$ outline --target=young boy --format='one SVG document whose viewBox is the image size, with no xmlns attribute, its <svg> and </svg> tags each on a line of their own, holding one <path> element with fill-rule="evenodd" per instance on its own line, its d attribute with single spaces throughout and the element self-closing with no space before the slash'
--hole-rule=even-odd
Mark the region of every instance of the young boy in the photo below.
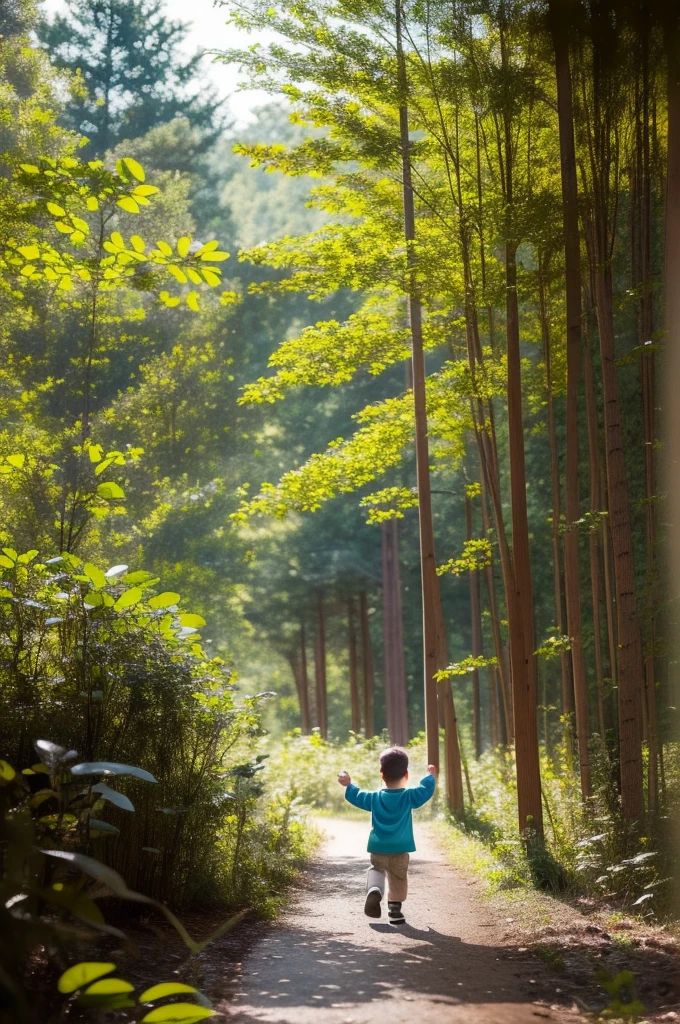
<svg viewBox="0 0 680 1024">
<path fill-rule="evenodd" d="M 410 853 L 416 851 L 412 822 L 412 809 L 422 806 L 433 796 L 437 771 L 435 766 L 429 765 L 425 776 L 417 788 L 407 788 L 409 759 L 406 751 L 398 747 L 391 747 L 380 754 L 380 771 L 386 788 L 376 791 L 362 791 L 353 783 L 347 770 L 339 773 L 338 782 L 346 788 L 345 797 L 350 804 L 372 813 L 372 827 L 368 843 L 371 866 L 368 872 L 365 914 L 372 918 L 381 918 L 381 902 L 384 894 L 386 875 L 388 884 L 388 919 L 390 924 L 397 925 L 406 923 L 401 906 L 407 895 L 407 876 Z"/>
</svg>

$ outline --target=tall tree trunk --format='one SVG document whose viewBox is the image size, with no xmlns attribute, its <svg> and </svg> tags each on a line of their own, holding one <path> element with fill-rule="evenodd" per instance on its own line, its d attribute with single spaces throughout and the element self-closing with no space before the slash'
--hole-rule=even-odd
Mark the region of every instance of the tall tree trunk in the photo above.
<svg viewBox="0 0 680 1024">
<path fill-rule="evenodd" d="M 669 23 L 666 40 L 668 64 L 667 98 L 668 106 L 668 142 L 665 219 L 665 309 L 666 347 L 664 408 L 666 412 L 665 434 L 667 439 L 665 473 L 670 495 L 670 570 L 668 574 L 670 581 L 670 598 L 677 604 L 677 597 L 680 592 L 680 404 L 677 399 L 677 389 L 680 378 L 680 288 L 676 285 L 680 280 L 680 16 L 669 7 Z M 675 653 L 678 649 L 676 640 Z"/>
<path fill-rule="evenodd" d="M 301 726 L 303 734 L 309 734 L 311 730 L 311 722 L 309 700 L 309 686 L 305 627 L 301 624 L 300 631 L 299 658 L 299 687 L 298 694 L 300 707 L 301 721 Z"/>
<path fill-rule="evenodd" d="M 471 570 L 469 576 L 471 627 L 471 651 L 473 658 L 478 659 L 482 657 L 482 630 L 479 570 Z M 478 667 L 472 670 L 472 699 L 473 733 L 475 758 L 479 759 L 482 753 L 481 701 L 480 696 L 480 676 Z M 472 507 L 470 497 L 466 494 L 465 503 L 466 525 L 466 532 L 468 541 L 473 539 Z"/>
<path fill-rule="evenodd" d="M 369 623 L 366 591 L 361 591 L 359 599 L 359 608 L 361 639 L 363 688 L 363 709 L 364 731 L 366 738 L 372 738 L 375 732 L 374 717 L 374 682 L 373 659 Z"/>
<path fill-rule="evenodd" d="M 348 649 L 349 671 L 350 694 L 351 726 L 352 732 L 358 735 L 361 729 L 361 712 L 358 673 L 358 657 L 355 620 L 355 603 L 353 598 L 349 598 L 347 602 L 348 628 Z"/>
<path fill-rule="evenodd" d="M 548 432 L 550 454 L 552 495 L 552 517 L 551 532 L 553 559 L 553 585 L 556 625 L 560 635 L 567 635 L 564 618 L 562 588 L 561 515 L 560 480 L 558 449 L 555 424 L 554 400 L 552 382 L 552 360 L 549 327 L 545 296 L 545 286 L 541 275 L 539 279 L 539 303 L 540 307 L 546 372 Z M 567 762 L 570 767 L 573 760 L 572 730 L 575 709 L 574 702 L 574 689 L 570 669 L 570 660 L 568 651 L 561 651 L 560 658 L 561 707 L 564 724 L 563 737 Z"/>
<path fill-rule="evenodd" d="M 604 411 L 604 439 L 609 526 L 613 557 L 613 578 L 617 615 L 619 753 L 622 808 L 626 819 L 639 822 L 644 814 L 642 775 L 642 683 L 644 676 L 640 627 L 637 610 L 631 519 L 619 396 L 613 311 L 612 249 L 616 220 L 616 195 L 619 173 L 619 131 L 612 121 L 614 110 L 610 93 L 618 88 L 618 69 L 614 70 L 611 48 L 615 43 L 608 4 L 597 2 L 591 11 L 592 95 L 584 95 L 584 108 L 589 133 L 590 195 L 587 239 L 597 313 Z"/>
<path fill-rule="evenodd" d="M 495 585 L 493 566 L 488 566 L 485 571 L 485 576 L 488 598 L 494 651 L 497 662 L 497 674 L 500 687 L 502 718 L 502 731 L 504 735 L 504 741 L 511 745 L 514 741 L 511 680 L 505 650 L 502 639 Z M 489 537 L 491 528 L 488 512 L 486 478 L 485 470 L 480 458 L 480 476 L 482 483 L 482 518 L 485 537 Z"/>
<path fill-rule="evenodd" d="M 398 524 L 396 518 L 382 523 L 383 624 L 384 660 L 384 681 L 385 703 L 388 732 L 392 743 L 401 745 L 408 742 L 409 737 L 403 631 L 401 588 L 399 562 Z"/>
<path fill-rule="evenodd" d="M 317 596 L 317 626 L 315 646 L 315 672 L 317 725 L 322 739 L 328 739 L 327 687 L 326 660 L 325 619 L 323 596 L 320 592 Z"/>
<path fill-rule="evenodd" d="M 580 517 L 578 477 L 579 460 L 578 427 L 578 395 L 581 359 L 581 283 L 577 170 L 575 149 L 572 86 L 569 58 L 569 37 L 564 25 L 552 19 L 555 61 L 561 166 L 562 200 L 564 242 L 567 336 L 566 456 L 566 507 L 567 527 L 565 535 L 565 583 L 568 629 L 570 641 L 582 797 L 587 800 L 592 794 L 590 773 L 588 695 L 582 639 L 581 622 L 578 521 Z M 553 2 L 551 7 L 554 14 L 556 6 Z"/>
<path fill-rule="evenodd" d="M 648 760 L 648 810 L 655 812 L 658 807 L 658 755 L 655 666 L 656 614 L 656 532 L 655 525 L 656 472 L 655 457 L 656 430 L 655 415 L 655 356 L 652 348 L 653 320 L 652 272 L 651 261 L 651 232 L 652 228 L 649 107 L 650 78 L 649 69 L 649 26 L 645 18 L 640 33 L 641 59 L 640 63 L 641 91 L 638 102 L 639 230 L 639 285 L 640 293 L 639 316 L 639 343 L 641 347 L 641 378 L 645 460 L 647 633 L 644 654 L 644 695 L 647 726 Z"/>
<path fill-rule="evenodd" d="M 421 307 L 418 291 L 416 254 L 414 248 L 416 234 L 409 131 L 407 71 L 402 39 L 402 13 L 401 0 L 396 0 L 395 17 L 399 103 L 400 142 L 402 162 L 404 233 L 406 248 L 409 323 L 411 332 L 416 462 L 418 494 L 422 602 L 423 608 L 424 694 L 428 762 L 439 766 L 439 727 L 436 673 L 447 666 L 439 662 L 446 649 L 439 583 L 436 568 L 432 514 L 426 399 L 426 382 Z M 451 780 L 457 795 L 457 806 L 451 806 L 454 811 L 462 811 L 462 769 L 459 756 L 456 761 L 457 740 L 452 736 L 449 728 L 447 732 L 447 764 L 456 777 Z"/>
<path fill-rule="evenodd" d="M 591 581 L 592 608 L 598 720 L 601 741 L 604 748 L 606 733 L 606 721 L 604 695 L 604 673 L 603 668 L 600 587 L 600 546 L 601 528 L 598 520 L 597 528 L 591 523 L 589 534 L 589 558 Z M 597 405 L 594 386 L 592 361 L 589 338 L 587 338 L 585 349 L 584 374 L 587 420 L 590 492 L 590 512 L 593 517 L 600 517 L 601 511 L 600 469 Z"/>
<path fill-rule="evenodd" d="M 521 366 L 519 313 L 517 287 L 517 247 L 514 202 L 513 163 L 513 129 L 510 112 L 505 110 L 502 119 L 502 148 L 505 166 L 505 266 L 508 428 L 512 525 L 513 592 L 508 608 L 515 736 L 519 827 L 522 832 L 529 826 L 539 842 L 543 840 L 543 817 L 538 739 L 537 704 L 537 658 L 535 652 L 534 616 L 527 504 Z M 504 9 L 501 13 L 500 36 L 501 62 L 508 75 L 507 26 Z"/>
<path fill-rule="evenodd" d="M 641 714 L 642 710 L 640 684 L 643 677 L 641 638 L 636 602 L 631 523 L 619 404 L 613 320 L 611 276 L 608 268 L 600 266 L 596 270 L 597 305 L 602 371 L 605 420 L 605 447 L 609 508 L 609 521 L 614 563 L 614 583 L 617 609 L 618 643 L 618 690 L 619 740 L 622 804 L 625 816 L 630 820 L 641 820 L 644 813 L 641 746 Z M 598 260 L 606 258 L 600 251 Z"/>
</svg>

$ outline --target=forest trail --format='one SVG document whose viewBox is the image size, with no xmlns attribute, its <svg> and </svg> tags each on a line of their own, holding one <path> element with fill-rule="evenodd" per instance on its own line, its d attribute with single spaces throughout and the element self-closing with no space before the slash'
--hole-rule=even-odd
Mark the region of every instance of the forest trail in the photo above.
<svg viewBox="0 0 680 1024">
<path fill-rule="evenodd" d="M 245 959 L 240 981 L 230 1002 L 218 1007 L 233 1024 L 375 1024 L 386 1020 L 393 1024 L 442 1024 L 521 1024 L 579 1020 L 576 1014 L 554 1004 L 557 983 L 530 952 L 501 943 L 502 924 L 494 920 L 489 909 L 476 900 L 469 882 L 449 866 L 426 824 L 416 829 L 417 854 L 412 856 L 406 926 L 399 928 L 368 919 L 363 913 L 367 824 L 349 819 L 323 819 L 326 840 L 291 908 L 268 930 Z"/>
</svg>

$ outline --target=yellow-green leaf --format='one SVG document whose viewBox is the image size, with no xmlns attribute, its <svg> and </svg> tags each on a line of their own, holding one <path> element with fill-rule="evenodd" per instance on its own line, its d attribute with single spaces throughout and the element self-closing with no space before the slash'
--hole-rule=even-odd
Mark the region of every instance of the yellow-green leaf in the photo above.
<svg viewBox="0 0 680 1024">
<path fill-rule="evenodd" d="M 48 211 L 54 216 L 61 217 L 65 216 L 66 210 L 54 202 L 47 202 L 46 206 Z"/>
<path fill-rule="evenodd" d="M 210 268 L 202 268 L 203 277 L 205 281 L 209 286 L 214 287 L 220 285 L 221 281 L 221 277 L 219 273 Z"/>
<path fill-rule="evenodd" d="M 101 497 L 108 500 L 115 499 L 122 499 L 125 497 L 125 493 L 119 485 L 112 481 L 108 481 L 97 486 L 97 494 Z"/>
<path fill-rule="evenodd" d="M 118 200 L 117 205 L 127 212 L 135 214 L 139 212 L 139 203 L 130 196 L 123 196 Z"/>
<path fill-rule="evenodd" d="M 82 988 L 89 983 L 110 973 L 116 969 L 116 965 L 112 963 L 100 962 L 84 962 L 75 965 L 62 974 L 58 982 L 58 991 L 63 994 L 70 994 Z"/>
<path fill-rule="evenodd" d="M 99 203 L 98 199 L 94 196 L 89 196 L 86 201 L 86 207 L 88 211 L 92 212 L 96 212 L 99 208 Z"/>
<path fill-rule="evenodd" d="M 40 256 L 40 251 L 37 245 L 28 245 L 26 246 L 21 246 L 18 250 L 25 259 L 30 260 L 37 260 Z"/>
<path fill-rule="evenodd" d="M 125 168 L 138 182 L 145 182 L 145 172 L 143 168 L 134 158 L 127 157 L 122 159 L 122 162 Z"/>
<path fill-rule="evenodd" d="M 191 1003 L 175 1003 L 155 1008 L 141 1019 L 146 1024 L 181 1024 L 191 1024 L 216 1015 L 214 1010 Z"/>
<path fill-rule="evenodd" d="M 14 780 L 16 776 L 16 771 L 6 760 L 0 760 L 0 784 L 6 784 Z"/>
<path fill-rule="evenodd" d="M 124 979 L 114 978 L 106 978 L 95 982 L 87 988 L 86 995 L 110 995 L 126 993 L 134 991 L 134 986 Z"/>
<path fill-rule="evenodd" d="M 132 587 L 127 590 L 115 601 L 114 610 L 119 611 L 132 607 L 138 603 L 142 599 L 143 593 L 141 589 L 137 587 Z"/>
<path fill-rule="evenodd" d="M 173 995 L 185 993 L 192 993 L 197 991 L 194 987 L 178 982 L 168 982 L 155 985 L 145 990 L 139 997 L 139 1002 L 142 1003 L 150 1002 Z"/>
<path fill-rule="evenodd" d="M 15 468 L 20 469 L 25 465 L 26 458 L 25 454 L 21 453 L 15 453 L 6 456 L 6 460 L 9 464 Z"/>
<path fill-rule="evenodd" d="M 181 258 L 185 258 L 188 254 L 191 243 L 191 239 L 190 236 L 183 236 L 178 240 L 177 245 L 177 253 Z"/>
<path fill-rule="evenodd" d="M 179 619 L 182 626 L 194 628 L 201 628 L 207 624 L 201 615 L 190 613 L 185 613 L 180 615 Z"/>
<path fill-rule="evenodd" d="M 107 585 L 107 580 L 105 574 L 94 564 L 86 562 L 83 567 L 83 574 L 88 577 L 96 588 L 99 589 Z"/>
<path fill-rule="evenodd" d="M 182 269 L 174 264 L 170 264 L 167 268 L 172 275 L 180 284 L 184 284 L 188 281 L 186 275 Z"/>
<path fill-rule="evenodd" d="M 150 599 L 148 602 L 149 607 L 156 609 L 161 609 L 169 607 L 176 604 L 180 601 L 180 594 L 173 592 L 164 592 Z"/>
<path fill-rule="evenodd" d="M 192 310 L 197 312 L 199 309 L 199 294 L 195 291 L 190 291 L 186 297 L 186 303 Z"/>
<path fill-rule="evenodd" d="M 140 254 L 145 252 L 145 243 L 143 239 L 138 235 L 131 235 L 130 241 L 135 251 Z"/>
</svg>

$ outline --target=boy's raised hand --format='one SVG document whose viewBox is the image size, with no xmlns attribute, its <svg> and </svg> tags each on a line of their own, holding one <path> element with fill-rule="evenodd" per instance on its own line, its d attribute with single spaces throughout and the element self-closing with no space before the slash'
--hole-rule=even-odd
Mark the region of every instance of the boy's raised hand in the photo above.
<svg viewBox="0 0 680 1024">
<path fill-rule="evenodd" d="M 436 778 L 438 774 L 438 770 L 437 766 L 433 765 L 428 765 L 427 769 L 427 773 L 435 777 Z"/>
<path fill-rule="evenodd" d="M 339 773 L 337 778 L 340 785 L 346 788 L 351 782 L 351 777 L 349 773 L 345 769 Z"/>
</svg>

